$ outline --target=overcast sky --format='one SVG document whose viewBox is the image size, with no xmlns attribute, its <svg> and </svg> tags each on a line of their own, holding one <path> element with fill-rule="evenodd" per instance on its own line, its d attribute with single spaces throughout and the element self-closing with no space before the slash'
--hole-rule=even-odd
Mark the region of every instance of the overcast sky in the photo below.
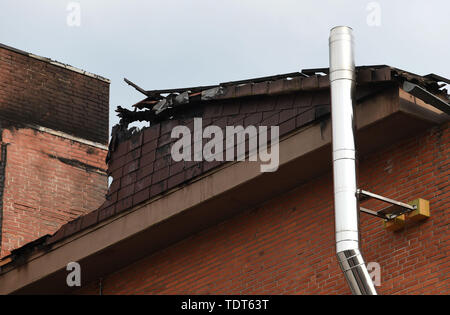
<svg viewBox="0 0 450 315">
<path fill-rule="evenodd" d="M 449 50 L 450 46 L 450 0 L 383 0 L 379 1 L 353 0 L 271 0 L 79 0 L 75 1 L 57 0 L 0 0 L 0 43 L 57 60 L 109 78 L 111 82 L 110 105 L 110 125 L 117 123 L 114 110 L 119 105 L 128 107 L 145 97 L 123 82 L 124 76 L 146 89 L 158 89 L 213 84 L 222 82 L 298 71 L 302 69 L 328 66 L 328 31 L 335 25 L 347 25 L 353 27 L 356 41 L 356 65 L 386 64 L 419 74 L 436 73 L 450 78 Z"/>
</svg>

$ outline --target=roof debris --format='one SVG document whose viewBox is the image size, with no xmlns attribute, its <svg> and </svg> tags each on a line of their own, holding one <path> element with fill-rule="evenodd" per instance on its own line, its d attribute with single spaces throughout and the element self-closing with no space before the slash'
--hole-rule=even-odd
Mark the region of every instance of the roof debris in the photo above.
<svg viewBox="0 0 450 315">
<path fill-rule="evenodd" d="M 151 123 L 157 122 L 174 116 L 174 112 L 182 105 L 204 101 L 210 101 L 251 96 L 280 94 L 303 90 L 310 90 L 324 88 L 329 88 L 328 68 L 319 68 L 315 69 L 308 69 L 297 72 L 237 81 L 227 82 L 216 85 L 158 90 L 145 90 L 127 79 L 123 80 L 148 97 L 134 105 L 134 111 L 127 110 L 119 106 L 116 111 L 121 119 L 120 124 L 125 127 L 130 123 L 137 121 L 147 121 Z M 385 65 L 375 65 L 357 67 L 357 83 L 361 84 L 385 81 L 395 81 L 402 87 L 405 81 L 415 84 L 438 97 L 448 103 L 450 99 L 447 90 L 442 88 L 447 84 L 439 84 L 440 81 L 449 84 L 450 80 L 434 74 L 423 76 L 418 75 Z"/>
</svg>

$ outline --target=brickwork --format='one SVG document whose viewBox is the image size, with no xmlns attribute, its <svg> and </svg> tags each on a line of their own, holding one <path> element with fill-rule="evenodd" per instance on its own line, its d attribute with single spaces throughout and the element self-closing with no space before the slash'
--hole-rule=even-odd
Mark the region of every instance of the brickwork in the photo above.
<svg viewBox="0 0 450 315">
<path fill-rule="evenodd" d="M 81 73 L 77 70 L 15 49 L 0 45 L 0 139 L 2 151 L 0 182 L 0 257 L 7 255 L 13 250 L 46 234 L 53 234 L 65 223 L 98 208 L 104 202 L 107 185 L 105 158 L 107 152 L 109 108 L 109 82 L 105 79 Z"/>
<path fill-rule="evenodd" d="M 78 137 L 105 144 L 108 144 L 109 128 L 109 83 L 98 79 L 45 62 L 11 50 L 0 47 L 0 117 L 19 123 L 35 124 L 68 133 Z"/>
<path fill-rule="evenodd" d="M 63 224 L 98 208 L 104 200 L 107 186 L 106 166 L 104 161 L 106 154 L 106 150 L 93 147 L 43 132 L 36 131 L 31 129 L 12 129 L 3 131 L 1 144 L 6 145 L 6 163 L 3 195 L 2 256 L 8 254 L 10 250 L 17 248 L 46 234 L 53 234 Z"/>
</svg>

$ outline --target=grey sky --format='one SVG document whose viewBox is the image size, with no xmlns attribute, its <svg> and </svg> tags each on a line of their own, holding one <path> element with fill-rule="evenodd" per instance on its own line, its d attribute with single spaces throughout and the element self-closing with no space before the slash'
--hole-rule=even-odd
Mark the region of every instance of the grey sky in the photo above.
<svg viewBox="0 0 450 315">
<path fill-rule="evenodd" d="M 450 45 L 450 2 L 446 0 L 393 0 L 389 1 L 343 0 L 308 1 L 288 0 L 150 0 L 0 0 L 0 42 L 24 50 L 69 64 L 111 79 L 111 126 L 117 122 L 114 111 L 117 105 L 128 107 L 144 97 L 122 81 L 124 76 L 146 89 L 155 89 L 212 84 L 228 81 L 298 71 L 302 69 L 328 66 L 328 37 L 330 28 L 337 25 L 348 25 L 353 27 L 356 39 L 356 60 L 358 65 L 377 64 L 387 64 L 420 74 L 436 73 L 450 78 L 450 69 L 448 56 Z M 67 5 L 71 2 L 79 2 L 81 10 L 81 23 L 79 27 L 67 25 Z M 380 26 L 368 26 L 367 19 L 369 14 L 375 14 L 375 10 L 366 8 L 370 2 L 379 3 L 381 10 Z"/>
</svg>

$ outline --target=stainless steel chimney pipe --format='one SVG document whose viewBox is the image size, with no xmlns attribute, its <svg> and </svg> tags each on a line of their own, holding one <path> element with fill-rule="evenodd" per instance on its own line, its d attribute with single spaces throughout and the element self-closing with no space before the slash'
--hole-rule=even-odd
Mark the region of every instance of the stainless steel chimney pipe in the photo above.
<svg viewBox="0 0 450 315">
<path fill-rule="evenodd" d="M 354 108 L 355 104 L 354 96 L 355 88 L 355 70 L 352 29 L 344 26 L 332 28 L 329 39 L 331 100 L 334 189 L 336 244 L 337 257 L 341 268 L 353 294 L 360 295 L 377 295 L 376 291 L 359 249 L 359 206 L 356 193 L 357 187 L 355 132 Z"/>
</svg>

